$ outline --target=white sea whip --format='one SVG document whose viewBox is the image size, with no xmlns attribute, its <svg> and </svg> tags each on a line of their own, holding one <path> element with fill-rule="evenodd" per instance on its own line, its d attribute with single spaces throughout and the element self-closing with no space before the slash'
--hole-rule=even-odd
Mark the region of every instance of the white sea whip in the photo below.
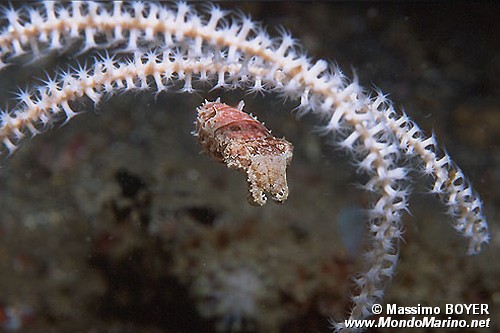
<svg viewBox="0 0 500 333">
<path fill-rule="evenodd" d="M 426 137 L 405 113 L 397 111 L 381 92 L 366 93 L 356 81 L 348 81 L 338 69 L 323 60 L 313 62 L 298 48 L 294 39 L 283 30 L 278 38 L 270 38 L 267 32 L 249 18 L 240 14 L 229 15 L 215 5 L 199 12 L 182 2 L 173 7 L 147 2 L 124 4 L 117 2 L 110 4 L 90 2 L 61 4 L 48 1 L 41 4 L 16 10 L 6 8 L 4 16 L 8 23 L 0 35 L 0 65 L 4 66 L 21 55 L 37 58 L 56 50 L 64 50 L 76 41 L 82 43 L 82 52 L 95 48 L 104 50 L 100 57 L 92 59 L 89 66 L 63 71 L 40 85 L 18 93 L 18 106 L 0 113 L 0 141 L 10 154 L 16 149 L 21 138 L 27 134 L 37 135 L 58 119 L 70 120 L 75 114 L 70 102 L 85 96 L 97 104 L 102 96 L 130 90 L 155 88 L 159 92 L 170 89 L 192 92 L 201 82 L 210 84 L 212 88 L 240 88 L 252 91 L 272 92 L 279 96 L 301 101 L 298 107 L 302 112 L 312 112 L 323 124 L 324 134 L 334 136 L 337 143 L 354 156 L 358 167 L 370 176 L 364 187 L 380 196 L 370 210 L 370 226 L 372 246 L 367 255 L 368 269 L 356 278 L 357 292 L 353 297 L 354 306 L 349 319 L 362 319 L 371 315 L 371 305 L 382 300 L 385 285 L 393 275 L 398 256 L 402 214 L 407 208 L 410 191 L 405 184 L 408 167 L 402 163 L 403 157 L 416 157 L 433 180 L 432 192 L 437 194 L 454 220 L 456 229 L 469 240 L 469 254 L 479 253 L 482 244 L 488 242 L 488 228 L 482 213 L 482 203 L 457 165 L 437 147 L 434 137 Z M 127 60 L 117 61 L 114 56 L 119 53 L 121 57 L 131 55 Z M 335 329 L 343 329 L 343 324 L 337 324 Z"/>
</svg>

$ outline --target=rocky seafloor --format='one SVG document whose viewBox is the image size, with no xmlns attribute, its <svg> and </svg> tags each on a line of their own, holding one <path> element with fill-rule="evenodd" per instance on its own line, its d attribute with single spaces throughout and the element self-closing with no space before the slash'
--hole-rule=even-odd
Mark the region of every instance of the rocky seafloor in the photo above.
<svg viewBox="0 0 500 333">
<path fill-rule="evenodd" d="M 307 116 L 297 120 L 290 112 L 297 103 L 280 101 L 274 96 L 247 95 L 242 91 L 198 93 L 192 95 L 135 93 L 115 96 L 100 104 L 95 113 L 91 104 L 81 103 L 79 110 L 91 109 L 67 123 L 31 140 L 26 140 L 15 154 L 3 161 L 0 173 L 0 331 L 21 332 L 328 332 L 328 318 L 340 319 L 347 312 L 352 284 L 350 277 L 362 268 L 364 209 L 369 206 L 370 196 L 354 186 L 366 179 L 351 166 L 351 158 L 314 133 L 315 121 Z M 309 55 L 335 61 L 350 78 L 354 69 L 363 87 L 377 86 L 417 121 L 427 133 L 433 133 L 470 178 L 483 199 L 492 237 L 490 244 L 478 256 L 466 256 L 466 242 L 453 230 L 441 204 L 425 191 L 430 183 L 417 172 L 412 173 L 414 193 L 405 222 L 405 232 L 396 274 L 386 293 L 385 302 L 402 306 L 436 306 L 445 311 L 445 304 L 489 304 L 488 316 L 453 315 L 453 319 L 491 319 L 490 328 L 480 332 L 500 331 L 500 234 L 498 227 L 500 200 L 500 54 L 497 16 L 500 6 L 493 4 L 408 4 L 255 3 L 220 4 L 250 13 L 267 27 L 285 26 L 302 42 Z M 248 206 L 244 176 L 206 157 L 192 134 L 196 105 L 216 97 L 235 105 L 244 98 L 246 110 L 258 116 L 278 136 L 284 136 L 296 146 L 288 175 L 290 197 L 284 205 Z M 40 67 L 56 67 L 71 56 L 63 55 L 26 67 L 11 66 L 2 72 L 2 100 L 16 87 L 30 82 L 31 75 L 44 76 Z M 440 328 L 438 332 L 455 332 L 457 328 Z"/>
</svg>

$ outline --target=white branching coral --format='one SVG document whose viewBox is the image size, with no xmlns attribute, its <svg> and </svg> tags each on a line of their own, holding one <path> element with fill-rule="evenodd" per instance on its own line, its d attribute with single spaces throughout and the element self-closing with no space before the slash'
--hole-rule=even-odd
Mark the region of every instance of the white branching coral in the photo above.
<svg viewBox="0 0 500 333">
<path fill-rule="evenodd" d="M 296 45 L 296 41 L 285 31 L 277 38 L 271 38 L 263 28 L 244 15 L 225 12 L 217 6 L 209 6 L 200 11 L 182 2 L 171 7 L 151 2 L 120 3 L 74 2 L 63 4 L 48 1 L 28 7 L 4 10 L 5 26 L 0 35 L 0 65 L 6 66 L 13 61 L 31 61 L 54 51 L 66 50 L 75 43 L 81 43 L 81 52 L 91 49 L 102 49 L 101 55 L 88 61 L 89 65 L 63 70 L 42 84 L 19 92 L 16 107 L 0 112 L 0 141 L 8 152 L 12 153 L 26 134 L 37 135 L 59 120 L 69 121 L 76 113 L 73 101 L 85 97 L 97 104 L 105 96 L 126 91 L 151 90 L 158 92 L 173 90 L 192 92 L 197 88 L 246 89 L 252 92 L 271 92 L 283 98 L 299 101 L 298 110 L 316 115 L 323 127 L 323 134 L 334 137 L 337 143 L 355 157 L 357 167 L 370 177 L 364 188 L 376 194 L 377 198 L 370 210 L 371 248 L 367 255 L 367 269 L 355 279 L 356 287 L 350 319 L 359 319 L 371 316 L 371 305 L 382 300 L 385 286 L 393 275 L 397 261 L 402 230 L 401 219 L 407 209 L 410 192 L 405 181 L 409 166 L 402 162 L 411 159 L 418 161 L 433 183 L 432 190 L 446 206 L 457 231 L 469 240 L 468 254 L 478 253 L 489 236 L 481 201 L 460 169 L 437 145 L 434 137 L 426 137 L 414 122 L 403 112 L 396 110 L 380 91 L 367 92 L 355 81 L 349 81 L 338 68 L 323 60 L 313 61 Z M 343 329 L 343 324 L 337 324 L 335 329 Z"/>
</svg>

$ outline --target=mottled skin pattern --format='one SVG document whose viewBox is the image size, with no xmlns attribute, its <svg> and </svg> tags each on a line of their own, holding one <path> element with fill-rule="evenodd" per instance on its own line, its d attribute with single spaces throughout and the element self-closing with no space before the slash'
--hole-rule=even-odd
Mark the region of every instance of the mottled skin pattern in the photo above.
<svg viewBox="0 0 500 333">
<path fill-rule="evenodd" d="M 288 198 L 288 189 L 286 177 L 286 168 L 292 159 L 293 145 L 286 140 L 274 137 L 266 127 L 253 117 L 242 111 L 243 105 L 241 101 L 237 108 L 222 103 L 218 100 L 214 102 L 206 102 L 198 108 L 198 116 L 196 122 L 196 134 L 202 146 L 208 155 L 231 168 L 235 169 L 246 174 L 249 187 L 248 194 L 248 199 L 251 204 L 258 205 L 265 205 L 268 194 L 274 201 L 282 202 Z"/>
</svg>

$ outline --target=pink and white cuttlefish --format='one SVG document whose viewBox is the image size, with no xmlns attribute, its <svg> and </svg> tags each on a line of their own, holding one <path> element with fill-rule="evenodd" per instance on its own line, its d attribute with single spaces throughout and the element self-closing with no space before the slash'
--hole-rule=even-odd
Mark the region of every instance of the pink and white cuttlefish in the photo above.
<svg viewBox="0 0 500 333">
<path fill-rule="evenodd" d="M 206 153 L 216 160 L 247 175 L 248 188 L 248 201 L 254 205 L 265 205 L 268 194 L 275 201 L 282 202 L 288 198 L 288 189 L 286 177 L 286 168 L 289 164 L 293 155 L 293 145 L 284 139 L 274 137 L 268 129 L 259 121 L 242 110 L 244 105 L 242 100 L 236 108 L 220 102 L 219 98 L 214 102 L 205 101 L 203 105 L 197 108 L 198 114 L 196 121 L 196 135 Z"/>
</svg>

